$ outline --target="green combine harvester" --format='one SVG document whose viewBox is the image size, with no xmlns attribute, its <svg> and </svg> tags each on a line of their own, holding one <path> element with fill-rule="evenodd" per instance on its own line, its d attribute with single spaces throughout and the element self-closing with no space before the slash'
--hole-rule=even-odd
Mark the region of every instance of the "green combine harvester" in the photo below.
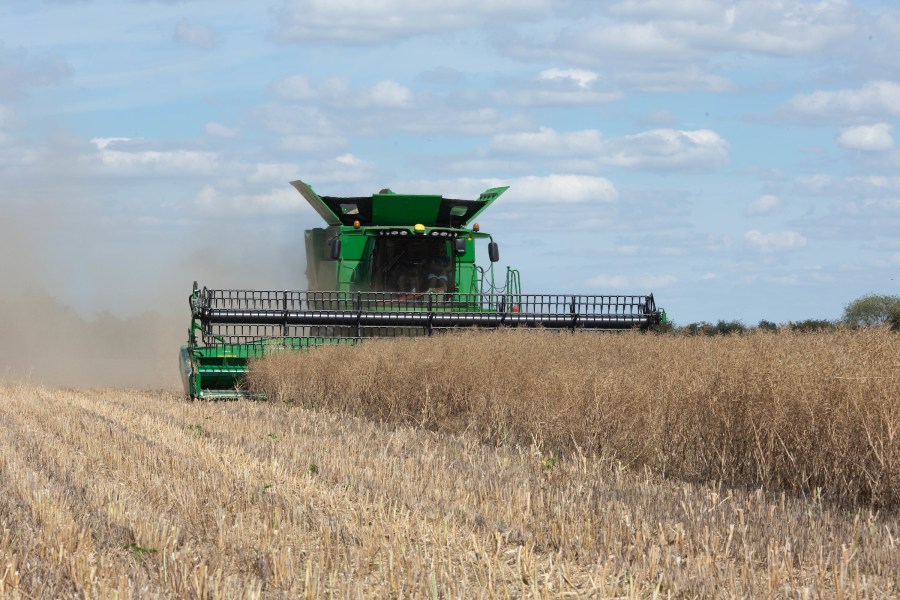
<svg viewBox="0 0 900 600">
<path fill-rule="evenodd" d="M 551 330 L 605 330 L 648 329 L 665 320 L 665 312 L 657 309 L 653 295 L 523 295 L 518 271 L 509 268 L 495 281 L 494 265 L 499 259 L 498 244 L 473 221 L 508 188 L 489 188 L 475 200 L 451 199 L 436 195 L 397 194 L 387 189 L 371 196 L 355 197 L 319 196 L 303 181 L 293 181 L 293 185 L 325 221 L 327 226 L 305 231 L 308 291 L 212 290 L 194 284 L 190 300 L 192 319 L 188 342 L 180 351 L 180 366 L 185 392 L 193 398 L 235 398 L 249 395 L 241 386 L 249 361 L 275 351 L 300 350 L 332 344 L 355 344 L 370 338 L 423 336 L 454 328 L 538 327 Z M 485 269 L 475 262 L 475 240 L 486 240 L 490 265 Z"/>
</svg>

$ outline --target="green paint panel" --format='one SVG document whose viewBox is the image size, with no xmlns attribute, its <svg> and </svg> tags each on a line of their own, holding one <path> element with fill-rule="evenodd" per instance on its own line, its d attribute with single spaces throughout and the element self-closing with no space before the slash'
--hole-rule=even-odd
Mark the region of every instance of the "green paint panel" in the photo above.
<svg viewBox="0 0 900 600">
<path fill-rule="evenodd" d="M 373 222 L 379 225 L 409 225 L 422 224 L 428 226 L 436 223 L 442 199 L 440 195 L 377 194 L 372 196 L 373 212 Z"/>
</svg>

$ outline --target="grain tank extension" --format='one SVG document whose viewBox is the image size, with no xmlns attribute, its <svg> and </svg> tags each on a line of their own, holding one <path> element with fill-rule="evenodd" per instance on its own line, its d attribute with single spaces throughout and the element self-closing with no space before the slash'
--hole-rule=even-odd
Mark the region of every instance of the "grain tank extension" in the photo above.
<svg viewBox="0 0 900 600">
<path fill-rule="evenodd" d="M 308 291 L 225 290 L 201 288 L 195 283 L 189 299 L 192 315 L 188 343 L 180 349 L 180 367 L 186 393 L 195 398 L 233 398 L 247 395 L 240 385 L 250 359 L 286 349 L 303 349 L 332 344 L 355 344 L 370 338 L 424 336 L 452 328 L 540 327 L 555 330 L 617 330 L 652 327 L 665 319 L 665 312 L 657 309 L 652 295 L 600 295 L 522 294 L 518 270 L 508 269 L 495 277 L 494 265 L 499 259 L 498 245 L 488 233 L 480 231 L 475 219 L 508 188 L 489 188 L 476 199 L 453 199 L 435 195 L 398 194 L 386 189 L 370 196 L 352 197 L 319 196 L 303 181 L 292 184 L 325 221 L 325 226 L 305 231 Z M 485 268 L 476 264 L 476 240 L 486 240 L 489 263 Z"/>
</svg>

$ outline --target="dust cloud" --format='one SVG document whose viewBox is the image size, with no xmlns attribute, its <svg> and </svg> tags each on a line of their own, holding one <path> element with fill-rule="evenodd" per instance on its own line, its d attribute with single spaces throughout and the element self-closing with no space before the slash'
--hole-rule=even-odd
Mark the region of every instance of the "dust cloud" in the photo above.
<svg viewBox="0 0 900 600">
<path fill-rule="evenodd" d="M 179 389 L 178 349 L 187 339 L 190 317 L 188 299 L 194 279 L 209 287 L 260 289 L 302 289 L 305 285 L 304 271 L 303 230 L 316 224 L 283 217 L 210 221 L 144 223 L 110 218 L 85 201 L 67 215 L 53 214 L 46 202 L 29 205 L 0 202 L 0 381 L 26 381 L 47 386 Z"/>
</svg>

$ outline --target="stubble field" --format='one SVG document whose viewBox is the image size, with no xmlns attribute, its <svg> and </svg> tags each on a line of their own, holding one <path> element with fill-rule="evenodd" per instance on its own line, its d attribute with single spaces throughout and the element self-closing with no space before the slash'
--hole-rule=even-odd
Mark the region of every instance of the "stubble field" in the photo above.
<svg viewBox="0 0 900 600">
<path fill-rule="evenodd" d="M 548 336 L 510 332 L 376 343 L 365 346 L 272 357 L 255 366 L 252 384 L 269 392 L 270 401 L 190 402 L 173 393 L 118 390 L 54 390 L 20 384 L 0 384 L 0 597 L 163 597 L 186 598 L 286 597 L 888 597 L 900 595 L 900 574 L 898 336 L 881 331 L 808 335 L 766 335 L 716 339 L 643 336 Z"/>
</svg>

